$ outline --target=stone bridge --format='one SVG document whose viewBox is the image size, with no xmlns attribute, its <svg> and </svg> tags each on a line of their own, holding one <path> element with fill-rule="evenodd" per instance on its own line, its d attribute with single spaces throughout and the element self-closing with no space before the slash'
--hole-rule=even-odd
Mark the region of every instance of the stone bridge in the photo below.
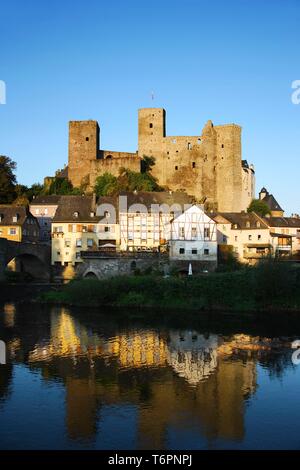
<svg viewBox="0 0 300 470">
<path fill-rule="evenodd" d="M 49 245 L 29 242 L 15 242 L 0 238 L 0 279 L 3 279 L 5 271 L 9 263 L 13 260 L 15 261 L 15 270 L 18 272 L 25 272 L 31 274 L 36 279 L 49 280 L 50 276 L 51 252 L 51 248 Z"/>
</svg>

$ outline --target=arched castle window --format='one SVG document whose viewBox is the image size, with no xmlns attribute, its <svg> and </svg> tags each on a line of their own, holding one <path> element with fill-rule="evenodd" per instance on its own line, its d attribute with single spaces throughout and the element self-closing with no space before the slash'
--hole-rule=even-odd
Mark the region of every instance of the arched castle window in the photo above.
<svg viewBox="0 0 300 470">
<path fill-rule="evenodd" d="M 196 163 L 194 162 L 192 162 L 192 168 L 195 168 L 196 167 Z"/>
<path fill-rule="evenodd" d="M 107 155 L 106 158 L 107 159 L 109 160 L 112 159 L 112 155 Z"/>
</svg>

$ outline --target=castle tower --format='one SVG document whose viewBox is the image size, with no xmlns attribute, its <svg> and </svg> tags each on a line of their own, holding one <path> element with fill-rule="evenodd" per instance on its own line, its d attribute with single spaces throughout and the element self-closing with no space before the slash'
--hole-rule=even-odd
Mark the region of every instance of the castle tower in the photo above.
<svg viewBox="0 0 300 470">
<path fill-rule="evenodd" d="M 247 208 L 242 206 L 242 171 L 241 148 L 241 127 L 235 124 L 227 124 L 229 125 L 214 126 L 217 133 L 217 142 L 216 155 L 217 159 L 216 170 L 216 183 L 218 210 L 222 212 L 239 212 Z"/>
<path fill-rule="evenodd" d="M 89 177 L 91 164 L 91 160 L 96 160 L 99 148 L 99 138 L 100 130 L 97 121 L 89 120 L 85 121 L 69 121 L 69 142 L 68 179 L 70 180 L 74 187 L 79 187 L 83 181 L 89 182 Z"/>
<path fill-rule="evenodd" d="M 138 151 L 141 158 L 144 156 L 150 156 L 157 151 L 161 152 L 162 141 L 165 136 L 165 110 L 162 108 L 144 108 L 138 110 Z"/>
</svg>

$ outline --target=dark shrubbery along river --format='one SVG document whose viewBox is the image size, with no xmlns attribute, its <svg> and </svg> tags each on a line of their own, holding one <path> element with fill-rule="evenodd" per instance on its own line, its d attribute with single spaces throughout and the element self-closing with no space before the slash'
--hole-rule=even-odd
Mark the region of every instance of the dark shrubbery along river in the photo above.
<svg viewBox="0 0 300 470">
<path fill-rule="evenodd" d="M 101 308 L 93 311 L 85 308 L 75 309 L 47 305 L 5 303 L 0 309 L 0 339 L 6 343 L 7 365 L 0 365 L 0 449 L 300 449 L 300 367 L 297 363 L 297 351 L 291 348 L 292 341 L 300 338 L 300 322 L 297 315 L 284 320 L 278 315 L 255 319 L 251 316 L 238 322 L 238 315 L 208 315 L 194 320 L 186 318 L 184 312 L 178 313 L 170 320 L 156 314 L 156 320 L 129 320 L 128 312 L 117 311 Z"/>
</svg>

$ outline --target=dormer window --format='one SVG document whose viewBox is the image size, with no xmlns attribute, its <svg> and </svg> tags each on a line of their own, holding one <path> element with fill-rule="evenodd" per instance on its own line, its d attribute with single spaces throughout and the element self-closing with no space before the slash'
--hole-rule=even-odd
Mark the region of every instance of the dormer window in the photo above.
<svg viewBox="0 0 300 470">
<path fill-rule="evenodd" d="M 15 214 L 13 217 L 13 223 L 17 223 L 19 218 L 19 214 Z"/>
<path fill-rule="evenodd" d="M 246 228 L 250 228 L 250 223 L 248 220 L 246 223 Z"/>
<path fill-rule="evenodd" d="M 90 216 L 91 218 L 95 217 L 95 212 L 91 211 L 93 212 L 90 212 Z"/>
<path fill-rule="evenodd" d="M 79 212 L 75 211 L 73 214 L 74 219 L 75 218 L 78 218 L 79 214 Z"/>
<path fill-rule="evenodd" d="M 104 214 L 105 217 L 108 218 L 110 217 L 110 215 L 109 211 L 105 211 Z"/>
<path fill-rule="evenodd" d="M 4 215 L 2 214 L 0 214 L 0 222 L 2 222 L 4 218 Z"/>
<path fill-rule="evenodd" d="M 237 224 L 234 224 L 233 227 L 235 229 L 239 228 L 238 227 Z"/>
<path fill-rule="evenodd" d="M 259 221 L 257 221 L 256 226 L 258 228 L 260 228 L 261 225 Z"/>
</svg>

